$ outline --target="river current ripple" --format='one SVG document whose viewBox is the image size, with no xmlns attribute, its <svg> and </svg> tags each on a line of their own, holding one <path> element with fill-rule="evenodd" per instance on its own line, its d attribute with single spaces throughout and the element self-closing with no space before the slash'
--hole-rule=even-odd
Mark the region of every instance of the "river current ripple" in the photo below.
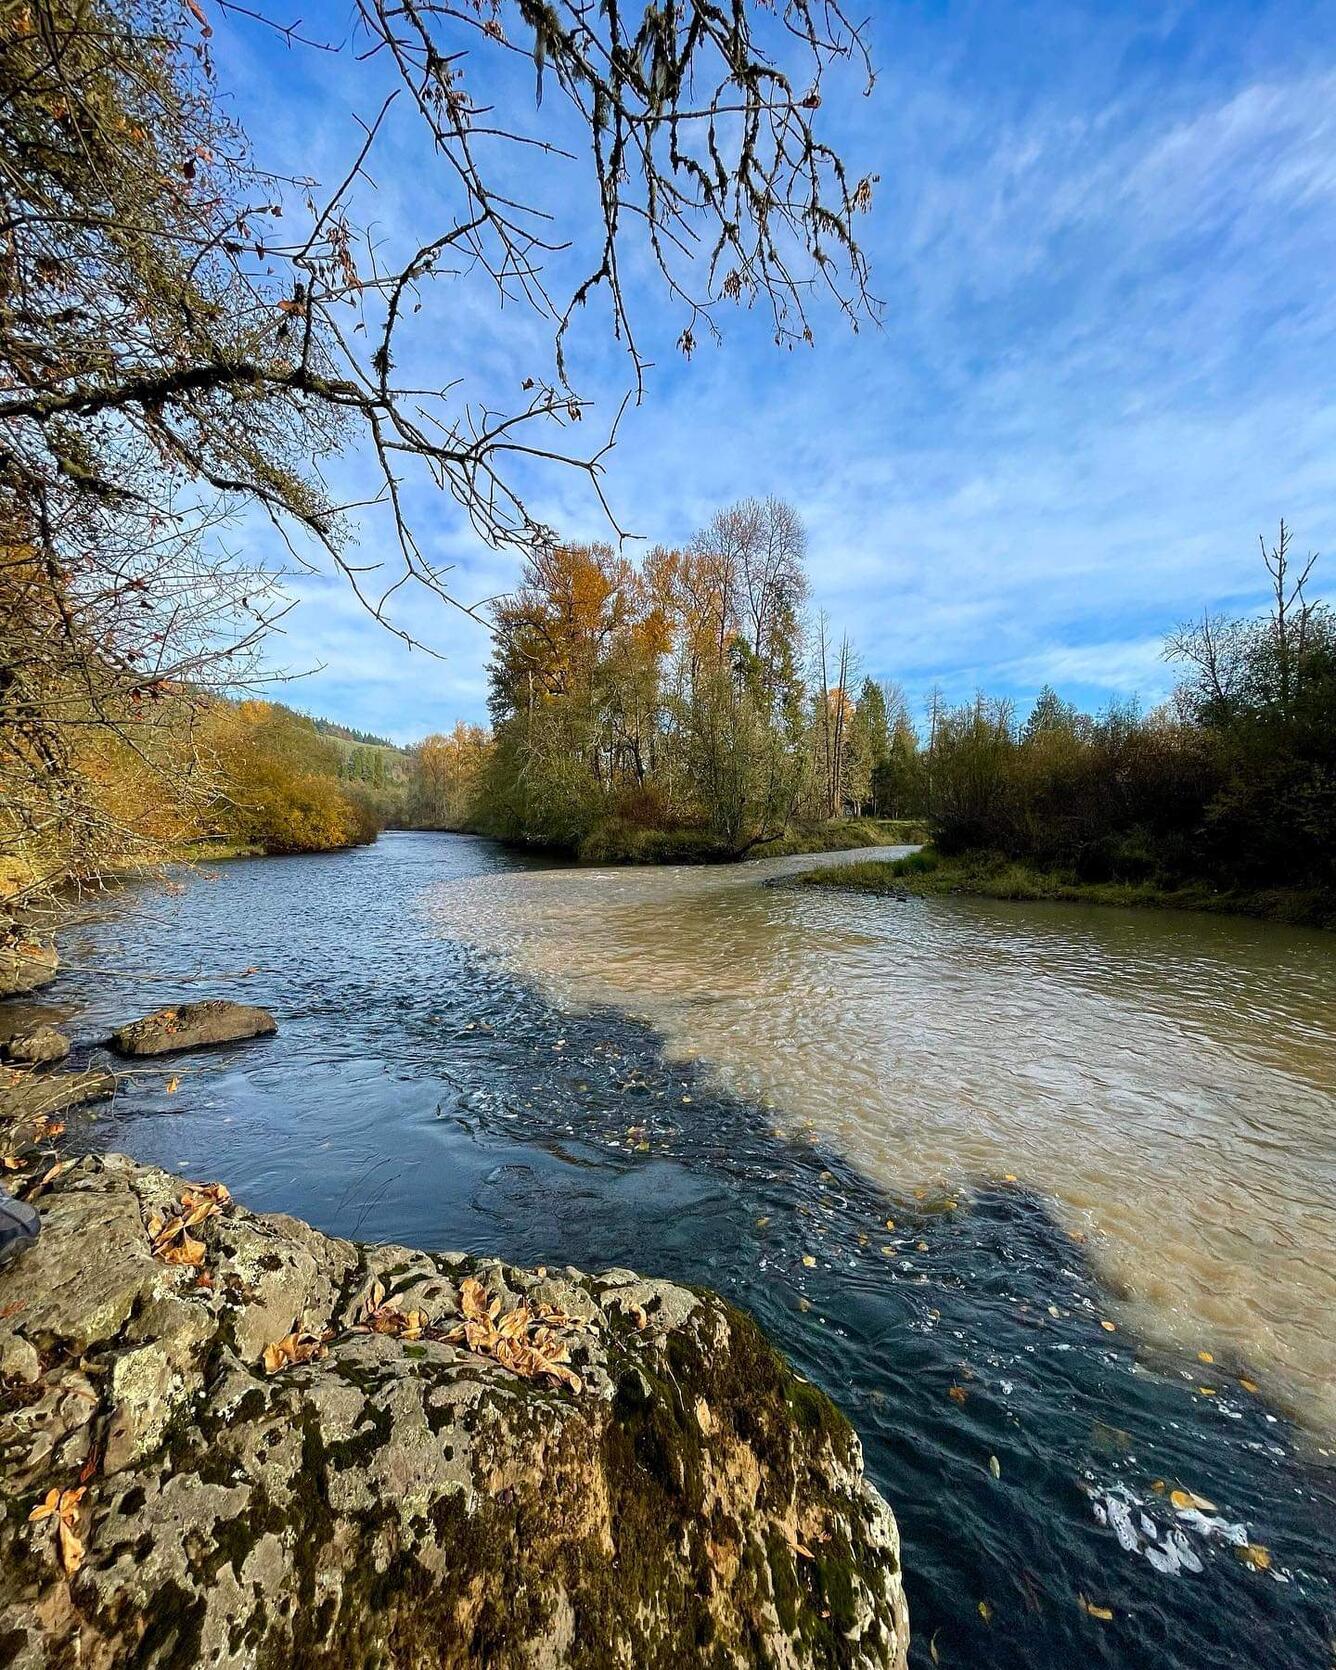
<svg viewBox="0 0 1336 1670">
<path fill-rule="evenodd" d="M 1327 937 L 1214 919 L 936 900 L 904 904 L 782 886 L 791 864 L 635 872 L 560 871 L 464 837 L 395 834 L 356 854 L 237 863 L 186 878 L 177 891 L 130 887 L 99 901 L 63 943 L 68 967 L 50 993 L 86 1047 L 116 1023 L 183 994 L 244 996 L 276 1010 L 279 1037 L 137 1071 L 98 1126 L 102 1142 L 198 1177 L 223 1177 L 249 1206 L 297 1212 L 332 1233 L 592 1268 L 618 1264 L 715 1287 L 754 1312 L 794 1363 L 841 1402 L 902 1525 L 917 1666 L 1327 1666 L 1336 1634 L 1336 1475 L 1332 1474 L 1336 945 Z M 1175 1509 L 1172 1492 L 1191 1491 L 1210 1507 Z"/>
</svg>

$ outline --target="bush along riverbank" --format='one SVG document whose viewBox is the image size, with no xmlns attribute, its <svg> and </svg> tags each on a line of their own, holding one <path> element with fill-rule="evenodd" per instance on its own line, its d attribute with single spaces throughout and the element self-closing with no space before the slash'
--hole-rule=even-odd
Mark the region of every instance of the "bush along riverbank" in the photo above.
<svg viewBox="0 0 1336 1670">
<path fill-rule="evenodd" d="M 781 835 L 739 849 L 698 828 L 663 829 L 638 827 L 618 822 L 601 823 L 585 835 L 569 840 L 527 840 L 512 836 L 497 837 L 504 845 L 569 858 L 587 866 L 659 865 L 724 863 L 886 846 L 915 844 L 927 839 L 926 827 L 916 821 L 859 817 L 791 827 Z"/>
<path fill-rule="evenodd" d="M 859 1440 L 832 1403 L 785 1365 L 752 1321 L 717 1297 L 617 1270 L 596 1276 L 332 1239 L 291 1217 L 249 1213 L 217 1182 L 188 1181 L 120 1156 L 81 1154 L 62 1120 L 37 1112 L 0 1077 L 0 1131 L 8 1184 L 40 1211 L 41 1236 L 0 1269 L 0 1658 L 15 1666 L 229 1663 L 550 1666 L 692 1663 L 904 1667 L 909 1631 L 893 1514 L 864 1476 Z M 57 1087 L 64 1074 L 29 1070 L 24 1083 Z M 159 1038 L 184 1009 L 149 1017 Z"/>
<path fill-rule="evenodd" d="M 930 847 L 900 859 L 856 862 L 843 867 L 816 869 L 793 878 L 795 885 L 853 891 L 890 897 L 964 895 L 1014 901 L 1060 901 L 1130 908 L 1178 909 L 1250 916 L 1299 925 L 1336 929 L 1336 898 L 1320 891 L 1296 889 L 1252 890 L 1215 888 L 1204 882 L 1083 881 L 1069 872 L 1042 870 L 996 853 L 968 853 L 947 857 Z"/>
</svg>

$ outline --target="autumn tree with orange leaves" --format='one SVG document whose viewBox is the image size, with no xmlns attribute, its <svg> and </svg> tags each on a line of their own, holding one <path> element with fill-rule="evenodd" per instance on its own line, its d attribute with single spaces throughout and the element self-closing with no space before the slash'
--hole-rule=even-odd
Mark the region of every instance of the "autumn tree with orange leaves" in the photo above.
<svg viewBox="0 0 1336 1670">
<path fill-rule="evenodd" d="M 425 550 L 406 508 L 411 482 L 450 495 L 481 538 L 545 562 L 555 542 L 526 502 L 531 471 L 550 466 L 580 471 L 599 495 L 609 430 L 595 436 L 576 377 L 575 320 L 598 318 L 627 349 L 627 392 L 639 399 L 647 370 L 623 271 L 647 268 L 678 319 L 683 354 L 717 335 L 731 305 L 766 308 L 779 343 L 809 342 L 816 294 L 855 322 L 872 311 L 855 226 L 873 191 L 820 136 L 822 81 L 835 66 L 868 71 L 864 43 L 835 0 L 592 8 L 577 0 L 468 3 L 354 0 L 346 35 L 324 38 L 259 0 L 9 0 L 0 17 L 0 870 L 22 875 L 29 900 L 69 879 L 153 856 L 156 831 L 106 801 L 86 766 L 110 737 L 154 783 L 153 804 L 215 796 L 192 723 L 210 694 L 246 685 L 248 661 L 283 608 L 262 563 L 228 536 L 240 517 L 265 527 L 278 560 L 338 570 L 374 615 L 402 635 L 393 610 L 415 588 L 467 607 Z M 263 31 L 289 49 L 354 63 L 369 107 L 350 112 L 347 172 L 323 184 L 275 176 L 228 117 L 212 54 L 216 30 Z M 591 666 L 606 671 L 607 657 L 539 664 L 535 692 L 562 702 L 570 749 L 597 792 L 651 777 L 646 648 L 616 620 L 618 707 L 589 712 Z M 426 388 L 412 373 L 465 272 L 541 322 L 549 340 L 519 390 L 464 385 L 453 368 Z M 403 113 L 442 212 L 393 251 L 364 227 L 381 136 Z M 598 205 L 553 219 L 542 192 L 529 204 L 497 186 L 521 159 L 530 179 L 562 175 L 561 203 Z M 330 482 L 329 460 L 355 449 L 377 476 L 368 502 L 345 504 Z M 642 609 L 612 563 L 608 599 L 577 598 L 576 608 Z M 517 61 L 532 68 L 533 104 L 498 95 Z M 363 561 L 352 541 L 369 521 L 378 555 Z M 558 290 L 547 268 L 575 274 Z"/>
<path fill-rule="evenodd" d="M 818 821 L 838 816 L 850 798 L 845 718 L 855 710 L 846 651 L 838 690 L 809 684 L 807 672 L 805 533 L 792 507 L 772 499 L 743 501 L 718 513 L 684 549 L 653 548 L 638 565 L 606 546 L 552 544 L 529 559 L 521 588 L 498 606 L 490 689 L 496 746 L 482 779 L 480 821 L 497 833 L 618 857 L 620 850 L 736 855 L 782 834 L 799 816 Z M 824 717 L 836 713 L 833 757 Z"/>
</svg>

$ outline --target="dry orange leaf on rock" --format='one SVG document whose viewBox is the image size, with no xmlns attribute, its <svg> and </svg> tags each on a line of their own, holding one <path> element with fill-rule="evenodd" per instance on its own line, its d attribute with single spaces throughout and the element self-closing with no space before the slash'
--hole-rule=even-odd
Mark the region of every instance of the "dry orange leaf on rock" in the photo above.
<svg viewBox="0 0 1336 1670">
<path fill-rule="evenodd" d="M 188 1232 L 222 1211 L 222 1206 L 230 1202 L 230 1192 L 222 1183 L 191 1184 L 183 1191 L 180 1206 L 166 1222 L 157 1212 L 151 1214 L 147 1225 L 154 1255 L 166 1263 L 178 1266 L 198 1266 L 204 1262 L 206 1250 L 203 1242 L 191 1236 Z"/>
<path fill-rule="evenodd" d="M 84 1549 L 76 1530 L 81 1504 L 86 1489 L 82 1485 L 73 1489 L 62 1490 L 55 1488 L 48 1491 L 42 1502 L 29 1513 L 29 1522 L 37 1522 L 53 1516 L 57 1519 L 57 1544 L 63 1568 L 68 1576 L 73 1576 L 82 1564 Z"/>
<path fill-rule="evenodd" d="M 273 1374 L 288 1366 L 294 1366 L 308 1362 L 325 1355 L 326 1347 L 323 1341 L 315 1335 L 294 1330 L 282 1339 L 271 1343 L 264 1348 L 262 1360 L 266 1373 Z"/>
<path fill-rule="evenodd" d="M 584 1389 L 581 1378 L 569 1366 L 569 1345 L 555 1330 L 571 1324 L 571 1319 L 552 1306 L 540 1305 L 533 1309 L 524 1301 L 502 1316 L 502 1299 L 490 1296 L 476 1278 L 465 1277 L 460 1287 L 460 1306 L 465 1320 L 443 1336 L 449 1343 L 464 1343 L 470 1351 L 487 1356 L 524 1378 L 549 1378 L 577 1393 Z"/>
</svg>

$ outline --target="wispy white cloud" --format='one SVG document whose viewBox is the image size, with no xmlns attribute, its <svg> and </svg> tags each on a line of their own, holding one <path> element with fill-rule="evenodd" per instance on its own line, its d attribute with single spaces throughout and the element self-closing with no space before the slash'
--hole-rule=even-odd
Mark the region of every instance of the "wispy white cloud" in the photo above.
<svg viewBox="0 0 1336 1670">
<path fill-rule="evenodd" d="M 1169 681 L 1157 649 L 1162 631 L 1207 603 L 1252 607 L 1258 595 L 1255 535 L 1285 513 L 1307 545 L 1336 544 L 1336 289 L 1336 42 L 1316 31 L 1322 8 L 1291 0 L 1267 8 L 1085 5 L 878 10 L 872 27 L 885 71 L 874 99 L 833 101 L 826 113 L 859 167 L 883 177 L 868 235 L 887 326 L 850 340 L 827 318 L 813 351 L 776 353 L 761 316 L 739 314 L 722 349 L 704 348 L 686 368 L 672 350 L 681 322 L 637 276 L 646 346 L 658 361 L 645 406 L 629 414 L 606 479 L 623 524 L 651 539 L 682 540 L 720 503 L 747 493 L 780 493 L 796 502 L 810 526 L 815 596 L 860 642 L 865 668 L 920 690 L 939 673 L 955 696 L 981 685 L 1025 697 L 1046 680 L 1089 702 L 1134 692 L 1154 701 Z M 330 581 L 305 579 L 276 657 L 288 665 L 326 664 L 293 698 L 402 737 L 483 711 L 486 637 L 463 617 L 405 597 L 399 619 L 445 652 L 443 662 L 408 654 Z M 439 287 L 419 317 L 414 373 L 467 376 L 470 388 L 508 399 L 548 350 L 543 327 L 471 284 Z M 345 64 L 322 60 L 300 85 L 287 61 L 252 43 L 236 50 L 245 76 L 240 108 L 260 147 L 334 177 L 348 137 L 334 116 L 358 91 Z M 426 548 L 457 566 L 460 594 L 473 601 L 513 582 L 515 559 L 481 550 L 451 501 L 410 489 Z M 367 205 L 386 244 L 401 243 L 445 198 L 396 130 L 374 168 L 379 188 Z M 607 536 L 596 500 L 577 476 L 533 475 L 534 509 L 578 538 Z M 621 350 L 598 343 L 597 311 L 583 332 L 583 383 L 610 416 L 626 385 Z M 351 497 L 364 483 L 355 458 L 338 466 Z M 374 562 L 382 533 L 371 523 L 358 554 Z"/>
</svg>

